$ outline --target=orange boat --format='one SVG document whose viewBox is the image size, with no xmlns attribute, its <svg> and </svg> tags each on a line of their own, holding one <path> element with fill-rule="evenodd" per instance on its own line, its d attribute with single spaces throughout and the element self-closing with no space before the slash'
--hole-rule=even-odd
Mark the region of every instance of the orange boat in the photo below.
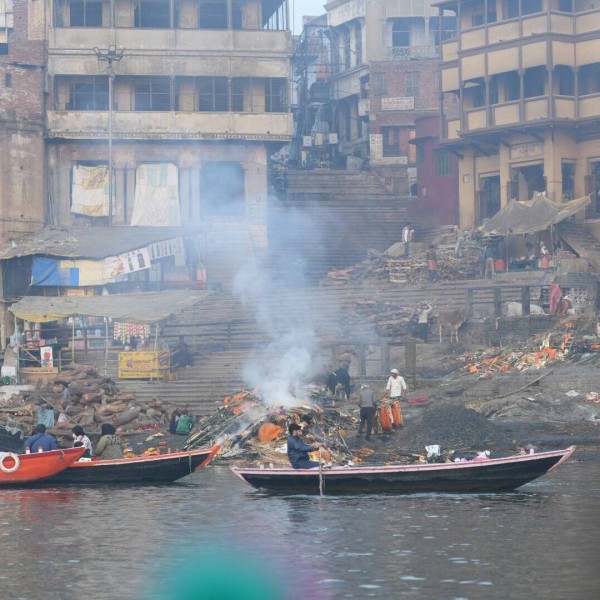
<svg viewBox="0 0 600 600">
<path fill-rule="evenodd" d="M 85 452 L 85 447 L 62 449 L 28 454 L 0 453 L 0 486 L 11 486 L 28 484 L 50 478 L 64 470 L 77 461 Z"/>
</svg>

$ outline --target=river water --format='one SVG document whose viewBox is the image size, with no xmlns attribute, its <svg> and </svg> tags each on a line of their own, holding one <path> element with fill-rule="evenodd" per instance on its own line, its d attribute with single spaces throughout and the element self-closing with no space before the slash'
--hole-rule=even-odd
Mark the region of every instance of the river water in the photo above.
<svg viewBox="0 0 600 600">
<path fill-rule="evenodd" d="M 0 599 L 36 599 L 231 600 L 325 600 L 341 598 L 494 599 L 544 599 L 593 600 L 600 598 L 599 557 L 600 461 L 573 462 L 512 494 L 325 497 L 270 497 L 256 493 L 222 467 L 210 467 L 187 478 L 186 483 L 160 487 L 54 488 L 0 491 L 1 554 L 0 571 Z"/>
</svg>

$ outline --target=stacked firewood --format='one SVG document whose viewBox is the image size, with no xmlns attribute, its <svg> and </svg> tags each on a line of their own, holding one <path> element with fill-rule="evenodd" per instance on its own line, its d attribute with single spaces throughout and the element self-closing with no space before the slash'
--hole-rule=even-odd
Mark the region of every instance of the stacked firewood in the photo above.
<svg viewBox="0 0 600 600">
<path fill-rule="evenodd" d="M 425 249 L 419 249 L 415 248 L 407 259 L 395 252 L 388 251 L 380 254 L 371 250 L 367 259 L 347 268 L 329 272 L 325 278 L 320 281 L 320 285 L 325 286 L 345 285 L 351 282 L 372 281 L 414 284 L 428 281 L 427 261 Z M 465 254 L 461 257 L 456 257 L 453 246 L 439 246 L 436 248 L 438 272 L 440 280 L 444 281 L 476 278 L 480 276 L 481 264 L 481 256 L 475 252 Z"/>
<path fill-rule="evenodd" d="M 39 383 L 32 391 L 21 391 L 0 407 L 0 419 L 18 423 L 25 433 L 29 434 L 38 421 L 38 408 L 51 406 L 54 410 L 56 423 L 48 432 L 58 436 L 70 434 L 73 426 L 81 425 L 87 433 L 99 433 L 101 423 L 110 422 L 123 433 L 137 432 L 150 428 L 165 428 L 175 406 L 157 397 L 148 403 L 137 402 L 134 394 L 121 393 L 113 380 L 101 377 L 94 368 L 74 364 L 62 370 L 57 381 L 46 385 Z M 68 399 L 63 396 L 63 387 L 67 387 L 70 392 Z"/>
<path fill-rule="evenodd" d="M 412 307 L 393 303 L 373 300 L 362 300 L 355 303 L 354 310 L 343 317 L 341 323 L 343 330 L 347 335 L 376 334 L 380 337 L 392 337 L 396 339 L 410 337 L 415 325 L 417 312 L 416 307 Z"/>
</svg>

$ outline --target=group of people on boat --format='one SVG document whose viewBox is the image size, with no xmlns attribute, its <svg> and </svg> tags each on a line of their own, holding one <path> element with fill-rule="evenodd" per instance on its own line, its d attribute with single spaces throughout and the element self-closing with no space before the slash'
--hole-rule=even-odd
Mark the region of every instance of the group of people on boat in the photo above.
<svg viewBox="0 0 600 600">
<path fill-rule="evenodd" d="M 107 460 L 123 458 L 123 443 L 121 437 L 117 435 L 115 427 L 110 423 L 105 423 L 101 425 L 101 436 L 94 450 L 90 437 L 86 433 L 82 426 L 78 425 L 72 427 L 73 447 L 80 447 L 84 446 L 86 450 L 82 458 L 88 460 L 94 459 Z M 26 453 L 35 452 L 43 452 L 59 449 L 55 438 L 47 433 L 47 426 L 40 422 L 36 427 L 33 433 L 25 442 L 25 449 Z"/>
</svg>

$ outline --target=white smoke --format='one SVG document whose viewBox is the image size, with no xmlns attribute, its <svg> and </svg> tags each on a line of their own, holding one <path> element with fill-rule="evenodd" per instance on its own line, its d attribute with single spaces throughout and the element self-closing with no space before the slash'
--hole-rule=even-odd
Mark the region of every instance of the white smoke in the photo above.
<svg viewBox="0 0 600 600">
<path fill-rule="evenodd" d="M 243 376 L 246 383 L 251 387 L 256 389 L 267 405 L 276 406 L 286 405 L 292 406 L 306 400 L 302 390 L 316 372 L 315 357 L 318 350 L 317 335 L 309 311 L 299 303 L 284 309 L 274 299 L 273 293 L 276 287 L 270 278 L 266 269 L 253 265 L 242 269 L 234 279 L 233 290 L 243 303 L 254 308 L 256 320 L 271 341 L 254 349 L 254 355 L 243 368 Z"/>
</svg>

